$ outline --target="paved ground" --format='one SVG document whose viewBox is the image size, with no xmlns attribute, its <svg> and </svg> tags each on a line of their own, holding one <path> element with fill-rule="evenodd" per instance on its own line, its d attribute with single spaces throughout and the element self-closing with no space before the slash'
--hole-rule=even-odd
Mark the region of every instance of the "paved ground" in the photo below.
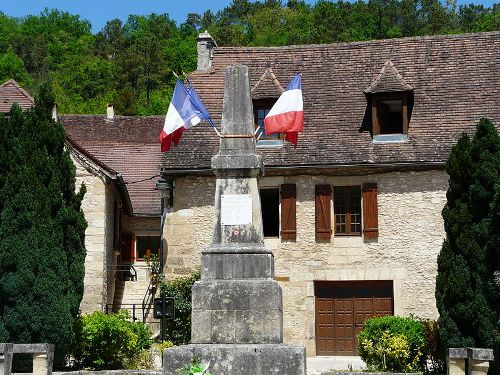
<svg viewBox="0 0 500 375">
<path fill-rule="evenodd" d="M 306 359 L 307 367 L 307 375 L 319 375 L 332 369 L 337 370 L 350 370 L 348 369 L 358 370 L 366 368 L 366 366 L 359 356 L 319 356 L 315 357 L 309 357 Z"/>
</svg>

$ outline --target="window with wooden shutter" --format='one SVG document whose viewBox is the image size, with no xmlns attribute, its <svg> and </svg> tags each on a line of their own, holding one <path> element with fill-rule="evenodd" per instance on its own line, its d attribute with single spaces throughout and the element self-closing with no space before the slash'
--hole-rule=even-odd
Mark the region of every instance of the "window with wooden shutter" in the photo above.
<svg viewBox="0 0 500 375">
<path fill-rule="evenodd" d="M 281 187 L 281 232 L 280 230 L 281 239 L 285 241 L 296 241 L 296 184 L 282 184 Z"/>
<path fill-rule="evenodd" d="M 336 186 L 333 193 L 335 225 L 335 235 L 361 235 L 361 191 L 360 186 Z"/>
<path fill-rule="evenodd" d="M 332 190 L 330 185 L 316 185 L 315 190 L 315 211 L 316 233 L 316 240 L 330 240 L 332 231 L 331 226 L 331 200 Z"/>
<path fill-rule="evenodd" d="M 378 238 L 378 217 L 377 194 L 377 183 L 365 183 L 362 190 L 363 192 L 363 216 L 364 228 L 363 230 L 365 238 Z"/>
</svg>

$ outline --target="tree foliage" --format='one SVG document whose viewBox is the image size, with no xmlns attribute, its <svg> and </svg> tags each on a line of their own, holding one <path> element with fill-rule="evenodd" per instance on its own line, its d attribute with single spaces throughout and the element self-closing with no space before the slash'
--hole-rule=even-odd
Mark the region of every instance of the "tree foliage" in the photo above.
<svg viewBox="0 0 500 375">
<path fill-rule="evenodd" d="M 47 86 L 42 86 L 33 109 L 23 113 L 17 104 L 13 106 L 8 119 L 0 118 L 0 342 L 30 343 L 35 342 L 47 342 L 56 344 L 56 360 L 61 362 L 73 339 L 73 323 L 78 313 L 83 293 L 84 263 L 85 256 L 84 239 L 86 224 L 80 205 L 85 191 L 84 185 L 75 194 L 75 168 L 65 148 L 65 136 L 63 126 L 51 120 L 51 111 L 54 104 L 54 98 Z"/>
<path fill-rule="evenodd" d="M 192 301 L 191 297 L 192 293 L 191 289 L 194 283 L 201 278 L 199 272 L 193 272 L 190 276 L 173 280 L 163 280 L 160 286 L 161 296 L 172 297 L 175 299 L 175 318 L 173 319 L 166 320 L 165 325 L 165 332 L 167 340 L 171 341 L 175 345 L 181 345 L 190 343 L 191 337 L 191 321 Z"/>
<path fill-rule="evenodd" d="M 196 68 L 196 38 L 199 32 L 208 30 L 220 46 L 272 46 L 344 42 L 426 35 L 500 30 L 500 4 L 490 7 L 470 4 L 457 7 L 455 0 L 357 0 L 353 2 L 344 0 L 319 0 L 312 6 L 301 0 L 259 0 L 233 0 L 229 6 L 215 13 L 209 9 L 199 13 L 189 13 L 184 23 L 178 25 L 166 14 L 130 15 L 126 22 L 113 18 L 95 35 L 90 32 L 90 23 L 66 12 L 45 9 L 40 15 L 16 19 L 0 12 L 0 64 L 0 79 L 17 78 L 29 89 L 36 90 L 40 83 L 50 79 L 61 113 L 104 113 L 107 103 L 113 102 L 118 114 L 134 115 L 165 114 L 168 104 L 164 96 L 171 92 L 175 83 L 173 72 L 190 72 Z"/>
<path fill-rule="evenodd" d="M 436 295 L 437 305 L 440 315 L 439 323 L 441 340 L 444 349 L 452 347 L 483 347 L 496 349 L 495 357 L 500 356 L 500 287 L 495 281 L 495 272 L 500 269 L 500 238 L 499 234 L 500 214 L 500 136 L 491 121 L 482 118 L 472 139 L 466 134 L 462 135 L 457 144 L 453 149 L 446 164 L 446 170 L 450 177 L 446 205 L 442 212 L 445 226 L 446 238 L 438 258 L 438 273 L 436 281 Z"/>
</svg>

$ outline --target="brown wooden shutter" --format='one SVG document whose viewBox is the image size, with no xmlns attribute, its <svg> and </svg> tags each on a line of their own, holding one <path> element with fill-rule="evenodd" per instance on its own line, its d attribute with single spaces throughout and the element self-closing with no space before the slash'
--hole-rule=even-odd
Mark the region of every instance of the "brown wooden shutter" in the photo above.
<svg viewBox="0 0 500 375">
<path fill-rule="evenodd" d="M 316 232 L 316 240 L 330 240 L 332 232 L 331 225 L 331 201 L 332 189 L 330 185 L 315 185 L 315 203 L 316 211 L 315 209 Z"/>
<path fill-rule="evenodd" d="M 362 190 L 363 192 L 363 224 L 364 228 L 363 230 L 365 238 L 378 238 L 378 218 L 377 195 L 377 183 L 365 183 Z"/>
<path fill-rule="evenodd" d="M 282 240 L 289 241 L 296 241 L 296 184 L 281 184 L 281 230 L 280 234 Z"/>
<path fill-rule="evenodd" d="M 132 254 L 133 240 L 131 235 L 123 234 L 122 237 L 122 244 L 120 253 L 121 261 L 121 262 L 128 263 L 132 263 Z"/>
</svg>

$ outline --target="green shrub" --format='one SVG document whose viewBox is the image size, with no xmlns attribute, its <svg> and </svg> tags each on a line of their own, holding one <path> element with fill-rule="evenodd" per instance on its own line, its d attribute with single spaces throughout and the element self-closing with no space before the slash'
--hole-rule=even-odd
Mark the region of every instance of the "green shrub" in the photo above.
<svg viewBox="0 0 500 375">
<path fill-rule="evenodd" d="M 387 317 L 372 318 L 365 321 L 364 327 L 358 336 L 359 348 L 359 354 L 371 370 L 381 371 L 408 372 L 423 371 L 426 357 L 426 343 L 423 322 L 409 318 L 393 316 L 385 316 Z"/>
<path fill-rule="evenodd" d="M 200 358 L 196 356 L 195 355 L 192 359 L 192 360 L 190 365 L 187 365 L 182 368 L 176 370 L 176 372 L 180 375 L 198 375 L 200 374 L 211 375 L 207 370 L 206 365 L 202 365 Z"/>
<path fill-rule="evenodd" d="M 200 279 L 200 274 L 198 271 L 192 273 L 189 277 L 181 278 L 169 281 L 164 279 L 160 285 L 161 294 L 175 299 L 175 319 L 167 319 L 165 325 L 165 334 L 168 340 L 172 342 L 175 345 L 181 345 L 190 343 L 191 333 L 191 312 L 192 308 L 191 303 L 191 288 L 194 283 Z"/>
<path fill-rule="evenodd" d="M 150 331 L 143 323 L 128 321 L 128 312 L 122 311 L 116 314 L 105 314 L 101 312 L 95 312 L 89 315 L 84 315 L 80 317 L 76 331 L 76 342 L 74 350 L 74 355 L 77 362 L 80 366 L 96 370 L 107 369 L 117 369 L 121 368 L 134 367 L 134 364 L 141 362 L 140 358 L 144 356 L 142 352 L 150 347 Z"/>
</svg>

